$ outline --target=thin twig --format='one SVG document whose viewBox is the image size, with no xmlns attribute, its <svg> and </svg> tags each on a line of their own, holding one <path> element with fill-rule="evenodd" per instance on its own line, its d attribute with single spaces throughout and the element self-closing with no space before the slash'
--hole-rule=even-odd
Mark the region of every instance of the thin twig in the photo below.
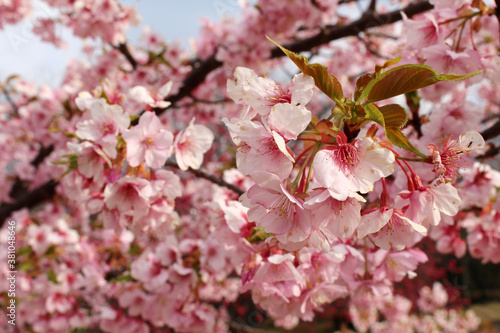
<svg viewBox="0 0 500 333">
<path fill-rule="evenodd" d="M 222 179 L 213 175 L 211 175 L 205 172 L 200 170 L 195 170 L 190 168 L 186 171 L 191 173 L 197 177 L 206 179 L 213 183 L 222 187 L 225 187 L 231 190 L 239 195 L 241 195 L 246 191 L 244 191 L 240 188 L 239 187 L 232 184 L 226 182 Z M 178 169 L 180 170 L 180 169 L 177 164 L 173 162 L 167 161 L 165 165 L 166 166 Z"/>
<path fill-rule="evenodd" d="M 5 96 L 7 101 L 10 105 L 13 111 L 13 113 L 16 117 L 19 116 L 19 113 L 17 105 L 15 104 L 10 95 L 10 94 L 6 88 L 2 85 L 0 85 L 0 88 Z"/>
<path fill-rule="evenodd" d="M 482 137 L 483 135 L 484 140 L 488 140 L 494 138 L 499 135 L 500 135 L 500 120 L 493 125 L 487 129 L 481 132 Z"/>
<path fill-rule="evenodd" d="M 121 43 L 117 46 L 112 45 L 115 49 L 119 50 L 126 58 L 131 65 L 134 70 L 138 67 L 138 63 L 135 59 L 130 52 L 129 48 L 128 48 L 127 44 L 123 43 Z"/>
<path fill-rule="evenodd" d="M 383 55 L 376 50 L 371 47 L 368 41 L 367 41 L 360 36 L 357 36 L 357 37 L 364 45 L 367 50 L 372 54 L 377 57 L 382 59 L 387 60 L 391 59 L 392 58 Z"/>
<path fill-rule="evenodd" d="M 232 102 L 232 100 L 228 98 L 224 98 L 219 100 L 211 100 L 201 99 L 191 95 L 189 97 L 196 103 L 212 104 L 216 104 L 228 102 Z"/>
</svg>

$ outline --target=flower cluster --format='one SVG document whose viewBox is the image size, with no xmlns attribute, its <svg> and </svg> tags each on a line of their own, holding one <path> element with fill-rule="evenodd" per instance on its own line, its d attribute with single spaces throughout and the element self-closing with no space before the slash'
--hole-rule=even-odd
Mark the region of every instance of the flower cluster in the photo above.
<svg viewBox="0 0 500 333">
<path fill-rule="evenodd" d="M 59 332 L 98 330 L 105 332 L 147 332 L 151 331 L 206 332 L 252 331 L 248 326 L 292 328 L 304 322 L 327 321 L 337 329 L 346 324 L 360 332 L 473 332 L 480 323 L 474 313 L 457 308 L 465 303 L 448 280 L 447 271 L 457 273 L 457 260 L 469 254 L 468 261 L 500 264 L 500 171 L 488 157 L 499 154 L 494 142 L 500 109 L 498 20 L 490 0 L 394 2 L 395 11 L 380 1 L 355 17 L 361 8 L 348 1 L 239 1 L 241 17 L 222 16 L 220 24 L 205 20 L 199 37 L 189 52 L 145 26 L 138 46 L 126 42 L 124 30 L 139 21 L 135 10 L 114 0 L 44 0 L 58 14 L 34 23 L 34 32 L 44 41 L 60 46 L 64 42 L 57 33 L 59 24 L 68 27 L 77 36 L 100 41 L 83 47 L 89 61 L 75 60 L 69 62 L 60 87 L 39 87 L 14 75 L 0 82 L 0 150 L 0 216 L 16 221 L 17 270 L 16 291 L 17 321 L 15 328 L 0 316 L 0 331 Z M 30 1 L 0 1 L 0 28 L 21 20 L 29 14 Z M 289 70 L 278 58 L 284 52 L 302 72 L 281 83 L 272 79 Z M 0 265 L 0 307 L 8 304 L 7 268 Z M 295 51 L 312 51 L 307 59 L 261 38 L 266 34 Z M 0 229 L 0 247 L 6 248 L 7 228 Z M 341 31 L 356 31 L 358 35 L 335 40 Z M 415 14 L 390 25 L 402 12 Z M 5 251 L 0 251 L 0 260 L 7 262 Z M 328 66 L 308 63 L 312 59 Z"/>
</svg>

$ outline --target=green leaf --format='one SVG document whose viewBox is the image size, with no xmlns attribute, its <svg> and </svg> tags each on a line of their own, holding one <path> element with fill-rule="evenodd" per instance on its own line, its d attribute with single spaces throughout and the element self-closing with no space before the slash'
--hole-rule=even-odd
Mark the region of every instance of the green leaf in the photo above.
<svg viewBox="0 0 500 333">
<path fill-rule="evenodd" d="M 408 119 L 406 110 L 399 105 L 395 104 L 390 104 L 379 107 L 380 111 L 383 115 L 385 126 L 388 127 L 400 129 L 406 125 Z"/>
<path fill-rule="evenodd" d="M 320 90 L 338 104 L 342 102 L 344 98 L 341 84 L 335 76 L 329 73 L 327 67 L 316 63 L 310 64 L 305 56 L 297 54 L 288 50 L 272 40 L 270 37 L 266 36 L 270 41 L 281 49 L 297 66 L 303 73 L 314 78 L 315 84 Z"/>
<path fill-rule="evenodd" d="M 138 255 L 142 253 L 142 248 L 134 242 L 130 245 L 130 248 L 128 252 L 131 255 Z"/>
<path fill-rule="evenodd" d="M 129 274 L 122 274 L 124 275 L 120 275 L 109 280 L 109 283 L 115 283 L 117 282 L 119 283 L 132 282 L 136 280 Z"/>
<path fill-rule="evenodd" d="M 388 60 L 384 63 L 383 68 L 386 68 L 398 63 L 399 63 L 402 58 L 402 55 L 398 57 L 397 58 Z"/>
<path fill-rule="evenodd" d="M 438 74 L 435 70 L 428 66 L 415 64 L 407 64 L 390 69 L 378 75 L 377 77 L 370 81 L 358 98 L 357 101 L 365 104 L 374 102 L 396 96 L 428 86 L 441 81 L 460 81 L 471 77 L 481 72 L 481 70 L 463 75 L 449 74 Z"/>
<path fill-rule="evenodd" d="M 55 284 L 59 284 L 59 282 L 57 280 L 57 276 L 54 271 L 53 269 L 49 269 L 47 273 L 47 279 Z"/>
<path fill-rule="evenodd" d="M 59 181 L 66 175 L 72 171 L 78 169 L 78 155 L 74 154 L 68 154 L 66 155 L 62 155 L 61 158 L 66 158 L 66 160 L 57 161 L 51 162 L 51 164 L 56 165 L 63 165 L 67 164 L 68 166 L 64 173 L 56 180 Z"/>
<path fill-rule="evenodd" d="M 375 66 L 375 71 L 377 74 L 382 70 L 395 64 L 399 62 L 402 58 L 402 56 L 398 56 L 400 57 L 394 59 L 388 60 L 382 66 L 378 65 Z"/>
<path fill-rule="evenodd" d="M 363 106 L 366 114 L 366 118 L 374 121 L 384 127 L 386 136 L 389 141 L 396 146 L 397 146 L 413 153 L 421 157 L 428 157 L 413 145 L 400 130 L 407 122 L 407 114 L 404 108 L 395 104 L 391 104 L 379 107 L 372 103 Z"/>
<path fill-rule="evenodd" d="M 251 235 L 246 239 L 251 243 L 258 243 L 263 241 L 272 235 L 273 234 L 266 233 L 262 227 L 257 227 L 253 229 Z"/>
<path fill-rule="evenodd" d="M 397 146 L 413 153 L 421 157 L 426 158 L 428 157 L 414 146 L 406 137 L 401 131 L 400 129 L 392 127 L 386 127 L 385 129 L 385 133 L 388 140 L 393 144 Z"/>
<path fill-rule="evenodd" d="M 385 126 L 384 116 L 383 114 L 378 107 L 374 104 L 370 104 L 363 106 L 364 109 L 366 114 L 366 118 L 371 120 L 379 124 L 385 128 L 386 124 Z"/>
<path fill-rule="evenodd" d="M 356 82 L 356 86 L 354 94 L 354 100 L 358 100 L 358 99 L 365 88 L 375 76 L 373 73 L 367 73 L 361 76 L 360 76 Z"/>
<path fill-rule="evenodd" d="M 19 256 L 23 256 L 30 255 L 34 253 L 31 247 L 32 246 L 26 245 L 21 247 L 17 250 L 17 255 Z"/>
<path fill-rule="evenodd" d="M 31 270 L 31 269 L 35 267 L 33 262 L 29 261 L 27 262 L 25 262 L 20 265 L 19 268 L 20 271 L 27 272 Z"/>
</svg>

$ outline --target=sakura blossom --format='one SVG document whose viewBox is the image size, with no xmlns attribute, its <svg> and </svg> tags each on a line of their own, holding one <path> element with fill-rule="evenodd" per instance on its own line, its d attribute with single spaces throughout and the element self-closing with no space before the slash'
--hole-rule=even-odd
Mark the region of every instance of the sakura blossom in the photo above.
<svg viewBox="0 0 500 333">
<path fill-rule="evenodd" d="M 499 139 L 499 19 L 494 1 L 368 1 L 357 5 L 351 1 L 239 1 L 230 15 L 201 19 L 199 36 L 186 43 L 161 33 L 162 27 L 174 22 L 167 17 L 160 26 L 146 19 L 139 39 L 131 39 L 127 29 L 138 24 L 143 6 L 130 6 L 115 0 L 0 1 L 0 26 L 9 41 L 3 63 L 10 64 L 14 54 L 26 54 L 32 38 L 59 48 L 74 44 L 68 36 L 82 42 L 82 54 L 59 67 L 65 72 L 55 83 L 39 84 L 7 72 L 0 77 L 0 151 L 0 248 L 0 257 L 7 265 L 0 267 L 0 304 L 15 304 L 15 315 L 0 316 L 0 332 L 164 332 L 235 332 L 297 330 L 348 332 L 478 332 L 492 323 L 473 308 L 478 301 L 497 301 L 495 285 L 488 278 L 500 263 Z M 170 5 L 157 2 L 153 10 L 187 18 Z M 38 3 L 51 12 L 37 19 Z M 10 290 L 15 271 L 15 296 Z"/>
<path fill-rule="evenodd" d="M 80 104 L 87 105 L 90 112 L 90 119 L 78 123 L 77 126 L 76 134 L 79 138 L 90 140 L 98 144 L 107 155 L 111 158 L 115 158 L 117 154 L 116 150 L 116 146 L 118 142 L 116 135 L 125 131 L 128 127 L 130 123 L 130 119 L 124 112 L 121 106 L 117 105 L 108 105 L 104 99 L 94 99 L 90 102 L 80 102 Z"/>
<path fill-rule="evenodd" d="M 132 167 L 138 167 L 142 162 L 146 162 L 146 165 L 152 168 L 160 168 L 170 156 L 172 152 L 173 134 L 169 131 L 164 129 L 158 117 L 152 112 L 146 112 L 139 118 L 139 124 L 131 129 L 125 131 L 122 135 L 127 144 L 127 160 Z"/>
<path fill-rule="evenodd" d="M 341 193 L 353 193 L 357 192 L 366 193 L 373 190 L 373 186 L 374 182 L 393 173 L 394 169 L 394 162 L 395 158 L 392 152 L 382 147 L 370 137 L 361 138 L 353 143 L 348 143 L 345 134 L 340 132 L 337 136 L 337 143 L 318 152 L 315 157 L 313 166 L 318 184 L 330 190 L 335 194 L 334 198 L 341 200 L 345 196 Z M 332 165 L 336 172 L 329 172 Z"/>
<path fill-rule="evenodd" d="M 190 167 L 193 169 L 199 169 L 203 161 L 203 154 L 209 150 L 214 140 L 214 135 L 206 126 L 193 124 L 195 120 L 193 117 L 188 126 L 175 137 L 174 148 L 176 160 L 181 170 L 186 170 Z"/>
</svg>

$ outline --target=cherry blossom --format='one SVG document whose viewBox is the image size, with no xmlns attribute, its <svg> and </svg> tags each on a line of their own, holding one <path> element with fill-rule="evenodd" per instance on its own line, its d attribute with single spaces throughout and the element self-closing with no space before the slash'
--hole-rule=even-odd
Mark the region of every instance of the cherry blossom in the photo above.
<svg viewBox="0 0 500 333">
<path fill-rule="evenodd" d="M 318 184 L 329 189 L 331 193 L 335 193 L 334 199 L 345 200 L 345 193 L 353 193 L 358 192 L 365 193 L 373 190 L 373 184 L 382 177 L 386 177 L 393 173 L 394 169 L 394 156 L 392 152 L 387 149 L 382 147 L 370 137 L 366 137 L 359 139 L 352 143 L 348 143 L 344 134 L 340 132 L 337 136 L 337 143 L 322 150 L 317 153 L 314 159 L 313 166 Z M 333 165 L 336 172 L 328 172 Z"/>
<path fill-rule="evenodd" d="M 452 182 L 458 177 L 457 170 L 460 166 L 460 162 L 462 154 L 470 152 L 472 150 L 481 148 L 485 145 L 484 140 L 480 134 L 476 132 L 466 132 L 461 135 L 458 141 L 448 138 L 444 144 L 442 153 L 434 144 L 429 144 L 428 147 L 432 154 L 432 162 L 434 165 L 434 172 L 438 175 L 440 180 L 444 182 Z"/>
<path fill-rule="evenodd" d="M 95 99 L 84 104 L 90 111 L 90 119 L 78 123 L 76 134 L 79 138 L 90 140 L 98 144 L 107 155 L 111 158 L 115 158 L 117 154 L 116 147 L 118 141 L 116 137 L 118 133 L 122 133 L 129 127 L 130 121 L 129 117 L 124 112 L 120 105 L 108 105 L 104 99 Z"/>
<path fill-rule="evenodd" d="M 165 97 L 169 94 L 172 86 L 172 81 L 170 81 L 163 85 L 156 94 L 150 94 L 144 86 L 135 86 L 129 90 L 129 94 L 132 99 L 138 102 L 146 104 L 152 108 L 166 108 L 172 104 L 168 101 L 164 101 Z"/>
<path fill-rule="evenodd" d="M 132 167 L 136 167 L 145 161 L 147 166 L 154 168 L 161 168 L 172 153 L 173 134 L 163 128 L 159 118 L 152 112 L 145 112 L 139 119 L 138 125 L 129 130 L 124 131 L 123 137 L 127 145 L 127 160 Z"/>
<path fill-rule="evenodd" d="M 193 118 L 185 129 L 176 135 L 174 143 L 174 150 L 177 164 L 181 170 L 186 170 L 190 167 L 193 169 L 199 169 L 203 161 L 203 154 L 207 152 L 210 148 L 214 139 L 214 135 L 206 126 L 194 124 L 195 119 Z"/>
</svg>

